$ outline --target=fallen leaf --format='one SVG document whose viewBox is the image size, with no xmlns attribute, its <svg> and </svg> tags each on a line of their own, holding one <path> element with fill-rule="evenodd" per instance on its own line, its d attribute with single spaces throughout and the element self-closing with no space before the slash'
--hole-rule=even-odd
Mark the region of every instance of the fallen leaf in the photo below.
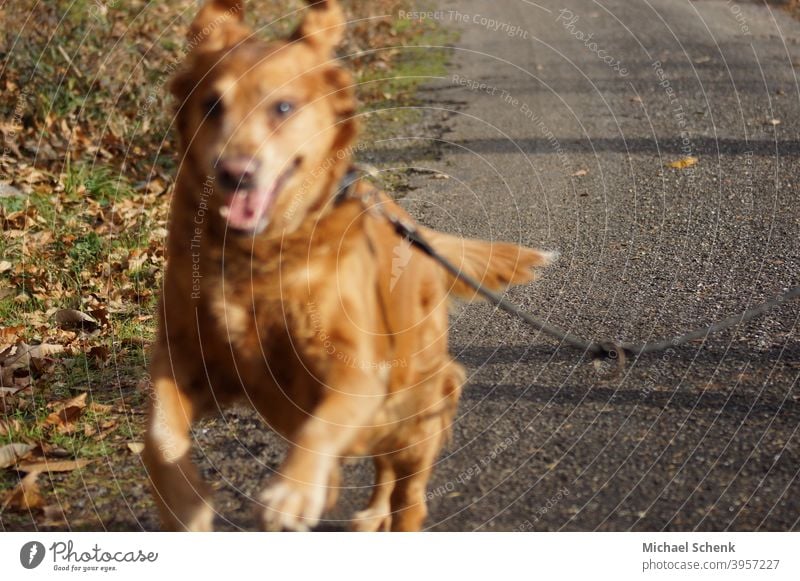
<svg viewBox="0 0 800 581">
<path fill-rule="evenodd" d="M 89 404 L 89 410 L 95 413 L 102 414 L 110 412 L 113 408 L 113 406 L 105 404 L 95 403 L 97 402 L 93 402 Z"/>
<path fill-rule="evenodd" d="M 35 446 L 30 444 L 16 443 L 12 443 L 7 445 L 0 447 L 0 468 L 6 468 L 15 465 L 18 461 L 21 458 L 33 450 Z"/>
<path fill-rule="evenodd" d="M 144 449 L 144 444 L 140 442 L 128 442 L 127 445 L 128 449 L 133 453 L 137 455 L 141 454 Z"/>
<path fill-rule="evenodd" d="M 77 460 L 62 460 L 48 461 L 48 460 L 37 462 L 22 463 L 17 465 L 17 470 L 27 473 L 37 472 L 41 473 L 48 472 L 69 472 L 83 468 L 91 462 L 85 459 L 79 459 Z"/>
<path fill-rule="evenodd" d="M 93 318 L 97 320 L 100 326 L 109 326 L 108 311 L 104 308 L 100 308 L 89 311 L 89 313 Z"/>
<path fill-rule="evenodd" d="M 110 429 L 117 426 L 117 421 L 113 419 L 110 419 L 100 423 L 100 427 L 103 431 L 104 430 Z"/>
<path fill-rule="evenodd" d="M 16 344 L 19 340 L 19 335 L 25 330 L 25 326 L 14 326 L 10 327 L 6 327 L 0 328 L 0 352 L 4 352 Z"/>
<path fill-rule="evenodd" d="M 149 193 L 159 194 L 165 191 L 166 187 L 161 179 L 155 178 L 148 183 L 146 188 Z"/>
<path fill-rule="evenodd" d="M 687 156 L 683 158 L 670 163 L 669 166 L 671 168 L 678 169 L 682 169 L 693 166 L 699 162 L 697 158 L 693 156 Z"/>
<path fill-rule="evenodd" d="M 0 273 L 3 273 L 11 269 L 13 266 L 11 262 L 3 260 L 4 261 L 0 261 Z"/>
<path fill-rule="evenodd" d="M 21 511 L 29 511 L 43 506 L 44 504 L 37 482 L 39 472 L 31 472 L 24 477 L 6 496 L 3 502 L 3 510 L 9 509 Z"/>
<path fill-rule="evenodd" d="M 86 392 L 84 392 L 72 398 L 56 402 L 51 402 L 47 406 L 57 412 L 69 407 L 78 407 L 83 408 L 87 407 L 86 401 L 88 396 Z"/>
<path fill-rule="evenodd" d="M 586 169 L 579 169 L 572 174 L 573 177 L 578 177 L 587 175 L 590 172 Z"/>
<path fill-rule="evenodd" d="M 0 366 L 6 369 L 14 369 L 24 367 L 28 367 L 33 359 L 41 359 L 63 352 L 65 348 L 61 345 L 44 343 L 39 345 L 28 345 L 23 342 L 21 342 L 0 358 Z"/>
<path fill-rule="evenodd" d="M 98 345 L 90 348 L 88 355 L 96 361 L 100 365 L 104 365 L 109 359 L 111 354 L 110 349 L 106 346 L 102 345 Z"/>
<path fill-rule="evenodd" d="M 0 436 L 8 436 L 12 432 L 19 432 L 22 428 L 22 424 L 18 419 L 14 418 L 7 419 L 0 419 Z"/>
<path fill-rule="evenodd" d="M 94 441 L 102 441 L 115 431 L 118 426 L 117 420 L 111 419 L 98 423 L 97 428 L 101 431 L 94 436 Z"/>
<path fill-rule="evenodd" d="M 0 197 L 23 197 L 24 193 L 17 188 L 9 184 L 4 183 L 0 183 Z"/>
<path fill-rule="evenodd" d="M 87 393 L 85 392 L 69 400 L 48 405 L 54 407 L 54 411 L 47 416 L 45 423 L 49 425 L 56 426 L 59 433 L 64 434 L 68 434 L 74 432 L 75 428 L 74 424 L 82 415 L 87 406 L 86 401 L 87 397 Z"/>
<path fill-rule="evenodd" d="M 56 312 L 54 316 L 57 324 L 62 328 L 71 329 L 77 328 L 88 331 L 96 329 L 99 325 L 98 321 L 88 314 L 74 309 L 61 309 Z"/>
</svg>

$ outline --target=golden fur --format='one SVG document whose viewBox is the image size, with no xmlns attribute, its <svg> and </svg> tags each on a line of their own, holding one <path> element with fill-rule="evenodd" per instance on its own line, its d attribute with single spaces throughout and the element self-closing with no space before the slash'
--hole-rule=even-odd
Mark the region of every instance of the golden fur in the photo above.
<svg viewBox="0 0 800 581">
<path fill-rule="evenodd" d="M 376 485 L 368 507 L 353 517 L 354 530 L 419 530 L 426 516 L 425 489 L 432 465 L 448 433 L 464 379 L 462 367 L 448 356 L 448 296 L 473 297 L 473 293 L 426 256 L 404 243 L 385 220 L 355 199 L 332 205 L 332 193 L 350 164 L 349 153 L 356 135 L 352 78 L 330 58 L 343 32 L 343 20 L 336 2 L 315 2 L 290 40 L 268 43 L 257 40 L 242 23 L 242 6 L 235 0 L 211 0 L 201 10 L 190 30 L 191 55 L 171 86 L 178 101 L 177 121 L 183 154 L 171 210 L 167 266 L 159 316 L 159 330 L 150 365 L 153 393 L 144 456 L 166 529 L 211 530 L 213 512 L 209 495 L 190 459 L 190 423 L 241 399 L 253 404 L 268 425 L 286 438 L 291 447 L 277 475 L 267 485 L 261 497 L 264 528 L 277 530 L 312 528 L 335 500 L 342 458 L 371 455 L 376 465 Z M 438 250 L 494 290 L 533 279 L 532 268 L 546 265 L 549 254 L 508 244 L 466 240 L 425 229 L 424 233 Z M 383 194 L 372 203 L 400 216 L 405 213 Z M 221 179 L 220 167 L 231 168 L 248 186 Z"/>
</svg>

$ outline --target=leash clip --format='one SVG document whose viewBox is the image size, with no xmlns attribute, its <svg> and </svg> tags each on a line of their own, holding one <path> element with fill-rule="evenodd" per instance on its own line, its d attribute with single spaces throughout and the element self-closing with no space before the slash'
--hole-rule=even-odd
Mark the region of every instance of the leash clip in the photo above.
<svg viewBox="0 0 800 581">
<path fill-rule="evenodd" d="M 609 380 L 619 377 L 625 368 L 627 361 L 627 353 L 625 348 L 618 343 L 611 341 L 601 341 L 596 344 L 599 348 L 595 355 L 595 366 L 602 365 L 602 361 L 607 361 L 613 365 L 614 369 L 603 378 Z"/>
</svg>

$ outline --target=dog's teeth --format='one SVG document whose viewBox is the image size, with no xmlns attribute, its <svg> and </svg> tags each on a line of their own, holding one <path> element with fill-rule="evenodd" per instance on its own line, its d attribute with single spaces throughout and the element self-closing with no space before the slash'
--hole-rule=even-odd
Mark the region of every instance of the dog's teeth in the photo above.
<svg viewBox="0 0 800 581">
<path fill-rule="evenodd" d="M 220 207 L 219 213 L 222 218 L 226 218 L 229 216 L 230 212 L 230 207 L 226 206 L 221 206 L 223 207 Z"/>
</svg>

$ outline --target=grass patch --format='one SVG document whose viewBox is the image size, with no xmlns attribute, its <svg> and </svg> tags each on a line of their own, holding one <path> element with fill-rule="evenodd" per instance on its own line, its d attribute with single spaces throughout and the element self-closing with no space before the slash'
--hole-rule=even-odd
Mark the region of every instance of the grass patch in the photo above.
<svg viewBox="0 0 800 581">
<path fill-rule="evenodd" d="M 410 34 L 413 39 L 399 50 L 391 71 L 367 70 L 358 76 L 360 94 L 367 96 L 363 110 L 372 113 L 368 118 L 367 133 L 369 137 L 383 137 L 382 133 L 393 131 L 398 127 L 418 122 L 421 117 L 421 112 L 413 106 L 420 104 L 415 96 L 419 85 L 440 78 L 446 74 L 451 45 L 458 38 L 456 32 L 442 28 L 430 20 L 418 22 L 404 19 L 394 23 L 395 35 Z M 386 121 L 391 122 L 388 131 L 384 128 Z"/>
</svg>

